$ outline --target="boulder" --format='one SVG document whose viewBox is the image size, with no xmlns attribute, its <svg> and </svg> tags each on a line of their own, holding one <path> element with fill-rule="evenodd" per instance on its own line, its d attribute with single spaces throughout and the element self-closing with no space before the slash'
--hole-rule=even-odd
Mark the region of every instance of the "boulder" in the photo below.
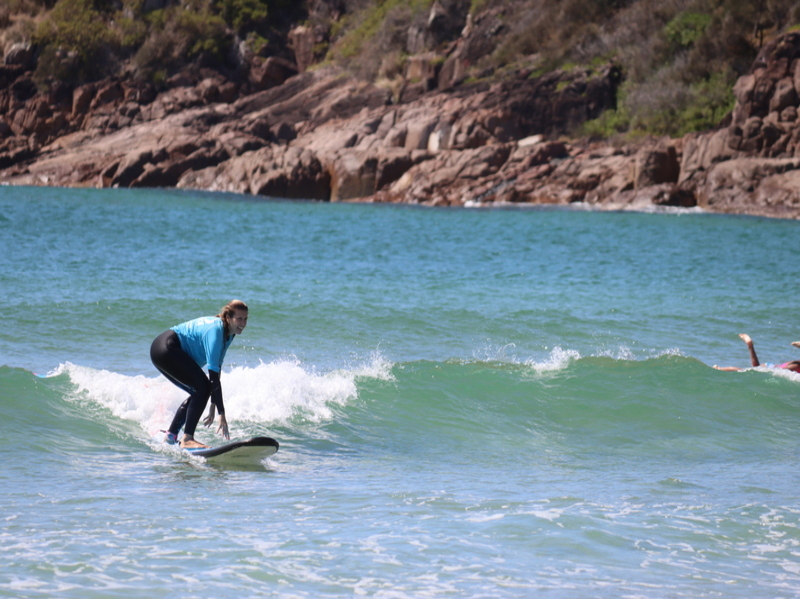
<svg viewBox="0 0 800 599">
<path fill-rule="evenodd" d="M 438 116 L 430 117 L 426 116 L 416 120 L 406 123 L 406 129 L 404 145 L 405 150 L 426 149 L 428 146 L 429 138 L 438 123 Z"/>
<path fill-rule="evenodd" d="M 95 86 L 92 84 L 87 84 L 74 89 L 73 93 L 72 114 L 72 118 L 76 119 L 83 116 L 89 111 L 95 92 Z"/>
<path fill-rule="evenodd" d="M 308 26 L 297 26 L 289 32 L 289 39 L 290 47 L 294 54 L 298 72 L 304 72 L 312 65 L 315 59 L 315 47 L 324 42 L 324 36 L 320 31 Z"/>
<path fill-rule="evenodd" d="M 774 92 L 769 102 L 769 112 L 780 112 L 786 108 L 791 106 L 796 108 L 798 97 L 794 86 L 794 82 L 792 77 L 784 77 L 777 82 Z"/>
<path fill-rule="evenodd" d="M 143 151 L 135 151 L 129 154 L 122 159 L 116 169 L 111 181 L 111 186 L 128 187 L 144 172 L 145 165 L 151 163 L 153 159 L 153 153 L 149 150 Z"/>
<path fill-rule="evenodd" d="M 634 165 L 634 187 L 637 189 L 649 186 L 667 183 L 677 183 L 680 172 L 680 167 L 674 145 L 663 145 L 658 147 L 644 147 L 637 153 Z"/>
<path fill-rule="evenodd" d="M 381 190 L 386 188 L 399 179 L 415 164 L 414 155 L 410 152 L 401 149 L 389 148 L 382 151 L 378 158 L 375 176 L 375 191 Z"/>
<path fill-rule="evenodd" d="M 17 79 L 10 85 L 10 89 L 13 99 L 19 102 L 25 102 L 34 97 L 39 91 L 37 85 L 29 75 L 27 75 Z"/>
<path fill-rule="evenodd" d="M 327 168 L 330 174 L 331 186 L 330 201 L 341 201 L 364 198 L 373 195 L 376 189 L 378 158 L 370 153 L 353 149 L 340 151 L 328 158 Z"/>
<path fill-rule="evenodd" d="M 13 66 L 18 66 L 26 70 L 31 68 L 34 63 L 34 53 L 32 45 L 28 43 L 13 43 L 5 52 L 4 61 L 6 65 Z"/>
<path fill-rule="evenodd" d="M 278 57 L 272 56 L 263 61 L 258 61 L 251 65 L 249 76 L 249 80 L 255 90 L 260 91 L 281 85 L 289 78 L 298 73 L 297 66 L 286 60 Z"/>
<path fill-rule="evenodd" d="M 90 110 L 94 111 L 98 109 L 98 107 L 114 103 L 124 98 L 124 94 L 122 86 L 117 82 L 109 82 L 99 88 L 94 96 L 90 105 Z"/>
</svg>

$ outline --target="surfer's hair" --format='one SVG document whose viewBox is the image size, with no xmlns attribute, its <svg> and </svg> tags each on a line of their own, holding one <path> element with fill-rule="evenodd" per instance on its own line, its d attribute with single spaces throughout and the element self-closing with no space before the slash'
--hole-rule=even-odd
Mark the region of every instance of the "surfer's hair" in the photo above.
<svg viewBox="0 0 800 599">
<path fill-rule="evenodd" d="M 249 310 L 247 304 L 240 300 L 234 299 L 229 302 L 223 307 L 217 316 L 223 320 L 226 335 L 230 335 L 230 327 L 229 325 L 230 319 L 236 311 L 243 311 L 248 312 Z"/>
</svg>

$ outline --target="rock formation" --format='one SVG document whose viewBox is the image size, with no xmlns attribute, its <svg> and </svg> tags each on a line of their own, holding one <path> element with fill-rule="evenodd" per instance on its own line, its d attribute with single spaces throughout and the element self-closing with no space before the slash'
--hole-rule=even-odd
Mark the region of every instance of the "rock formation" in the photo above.
<svg viewBox="0 0 800 599">
<path fill-rule="evenodd" d="M 579 124 L 613 108 L 621 74 L 612 63 L 601 69 L 576 68 L 535 77 L 524 71 L 497 83 L 465 83 L 458 80 L 460 58 L 476 51 L 469 22 L 462 37 L 441 65 L 422 55 L 407 62 L 415 74 L 401 94 L 358 79 L 336 67 L 308 69 L 314 32 L 306 27 L 291 36 L 298 56 L 297 66 L 276 58 L 252 64 L 245 95 L 236 84 L 211 71 L 175 76 L 163 90 L 126 80 L 108 80 L 71 89 L 63 85 L 40 91 L 30 75 L 30 55 L 22 48 L 8 54 L 0 72 L 0 182 L 10 184 L 108 187 L 178 187 L 314 200 L 412 203 L 439 206 L 584 203 L 606 209 L 649 209 L 655 206 L 701 207 L 709 211 L 800 218 L 800 33 L 783 34 L 762 50 L 751 71 L 735 84 L 736 105 L 729 124 L 715 131 L 673 139 L 652 139 L 622 147 L 565 138 Z"/>
</svg>

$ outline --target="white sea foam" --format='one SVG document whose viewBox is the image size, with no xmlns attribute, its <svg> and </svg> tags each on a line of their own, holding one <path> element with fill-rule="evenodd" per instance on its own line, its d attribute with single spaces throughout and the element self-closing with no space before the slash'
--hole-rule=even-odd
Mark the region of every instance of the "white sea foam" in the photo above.
<svg viewBox="0 0 800 599">
<path fill-rule="evenodd" d="M 163 377 L 149 378 L 142 375 L 129 376 L 105 370 L 101 370 L 75 365 L 68 362 L 59 366 L 55 374 L 66 373 L 76 387 L 77 394 L 76 399 L 90 400 L 107 409 L 116 417 L 137 422 L 152 433 L 164 427 L 164 421 L 168 422 L 171 414 L 185 397 L 185 393 L 170 383 Z"/>
<path fill-rule="evenodd" d="M 562 370 L 568 366 L 573 361 L 580 359 L 581 356 L 579 352 L 574 350 L 563 350 L 560 346 L 556 346 L 551 351 L 548 357 L 542 361 L 538 361 L 530 360 L 525 363 L 539 373 L 558 371 Z"/>
<path fill-rule="evenodd" d="M 565 514 L 563 509 L 552 508 L 548 509 L 534 510 L 529 512 L 525 512 L 538 518 L 544 519 L 549 521 L 554 522 L 560 518 Z"/>
<path fill-rule="evenodd" d="M 795 372 L 784 368 L 776 367 L 758 367 L 757 370 L 764 370 L 771 373 L 775 376 L 783 378 L 794 381 L 800 381 L 800 373 Z"/>
<path fill-rule="evenodd" d="M 282 360 L 250 367 L 237 367 L 223 371 L 221 379 L 229 423 L 240 422 L 284 424 L 296 414 L 313 421 L 323 421 L 333 416 L 332 405 L 344 405 L 358 397 L 358 378 L 390 380 L 392 363 L 376 353 L 368 361 L 349 368 L 328 372 L 320 372 L 295 360 Z M 105 370 L 98 370 L 64 362 L 52 375 L 66 373 L 76 388 L 76 400 L 90 400 L 111 411 L 114 416 L 139 423 L 150 436 L 167 425 L 186 394 L 163 377 L 129 376 Z"/>
</svg>

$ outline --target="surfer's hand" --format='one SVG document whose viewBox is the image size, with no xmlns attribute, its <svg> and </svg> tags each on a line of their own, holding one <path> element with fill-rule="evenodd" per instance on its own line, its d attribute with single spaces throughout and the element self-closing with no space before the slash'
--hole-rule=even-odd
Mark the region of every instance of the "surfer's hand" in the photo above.
<svg viewBox="0 0 800 599">
<path fill-rule="evenodd" d="M 224 439 L 229 440 L 230 438 L 228 427 L 228 423 L 224 414 L 220 414 L 220 423 L 216 433 L 221 433 Z"/>
<path fill-rule="evenodd" d="M 214 404 L 212 404 L 209 409 L 209 411 L 207 417 L 203 420 L 203 424 L 207 427 L 212 425 L 214 421 L 215 417 L 215 408 Z"/>
</svg>

